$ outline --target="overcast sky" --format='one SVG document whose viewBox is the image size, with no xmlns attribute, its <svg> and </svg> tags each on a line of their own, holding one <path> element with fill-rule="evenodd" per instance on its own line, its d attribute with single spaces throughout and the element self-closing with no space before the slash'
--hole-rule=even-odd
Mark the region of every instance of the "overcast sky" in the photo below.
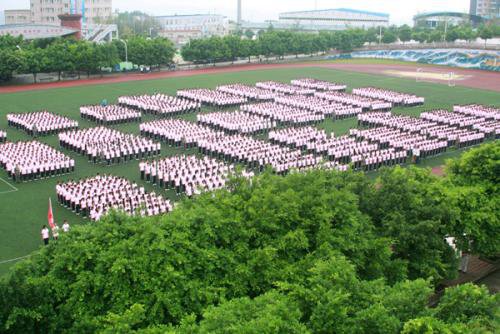
<svg viewBox="0 0 500 334">
<path fill-rule="evenodd" d="M 468 12 L 470 0 L 316 0 L 243 0 L 243 20 L 262 21 L 272 19 L 277 19 L 279 12 L 301 10 L 311 10 L 316 8 L 316 3 L 318 9 L 341 8 L 347 8 L 383 12 L 390 14 L 390 19 L 392 24 L 412 23 L 412 18 L 416 13 L 424 12 L 446 10 L 464 12 Z M 222 14 L 234 20 L 236 16 L 236 0 L 113 0 L 113 9 L 119 9 L 120 11 L 141 10 L 153 15 L 187 14 L 200 13 L 215 13 Z M 29 8 L 29 0 L 0 0 L 0 11 L 6 9 Z"/>
</svg>

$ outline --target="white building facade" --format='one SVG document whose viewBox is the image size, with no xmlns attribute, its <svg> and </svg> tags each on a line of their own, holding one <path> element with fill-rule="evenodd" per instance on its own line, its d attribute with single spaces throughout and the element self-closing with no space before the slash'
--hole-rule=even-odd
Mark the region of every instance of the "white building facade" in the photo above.
<svg viewBox="0 0 500 334">
<path fill-rule="evenodd" d="M 500 18 L 500 0 L 471 0 L 470 7 L 470 15 L 477 15 L 489 19 L 496 19 Z"/>
<path fill-rule="evenodd" d="M 343 30 L 351 28 L 364 28 L 389 27 L 389 14 L 364 11 L 342 8 L 338 9 L 316 10 L 309 11 L 287 12 L 279 14 L 279 23 L 284 25 L 293 27 L 298 30 Z"/>
<path fill-rule="evenodd" d="M 182 15 L 160 16 L 155 17 L 161 27 L 159 33 L 160 36 L 168 38 L 179 47 L 186 44 L 192 39 L 199 38 L 204 38 L 214 36 L 226 36 L 229 32 L 229 22 L 227 18 L 221 15 L 203 14 L 198 15 Z"/>
<path fill-rule="evenodd" d="M 30 0 L 30 9 L 9 10 L 5 11 L 5 24 L 35 24 L 60 25 L 60 21 L 57 15 L 66 14 L 74 13 L 83 15 L 83 24 L 94 24 L 101 23 L 112 16 L 112 0 Z"/>
<path fill-rule="evenodd" d="M 31 11 L 29 10 L 5 10 L 4 12 L 5 20 L 5 24 L 8 25 L 23 24 L 27 24 L 31 23 Z"/>
</svg>

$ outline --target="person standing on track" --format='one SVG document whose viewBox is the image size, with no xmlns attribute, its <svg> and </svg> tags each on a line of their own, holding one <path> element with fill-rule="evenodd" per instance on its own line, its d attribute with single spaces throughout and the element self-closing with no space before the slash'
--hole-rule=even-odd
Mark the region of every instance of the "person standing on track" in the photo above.
<svg viewBox="0 0 500 334">
<path fill-rule="evenodd" d="M 50 234 L 49 236 L 49 230 L 46 225 L 43 225 L 41 232 L 42 240 L 44 241 L 44 245 L 48 245 L 49 243 Z"/>
</svg>

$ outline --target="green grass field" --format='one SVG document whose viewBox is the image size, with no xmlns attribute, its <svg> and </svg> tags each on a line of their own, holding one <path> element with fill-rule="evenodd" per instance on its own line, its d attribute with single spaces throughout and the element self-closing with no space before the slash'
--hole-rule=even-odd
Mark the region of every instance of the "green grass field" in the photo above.
<svg viewBox="0 0 500 334">
<path fill-rule="evenodd" d="M 79 106 L 86 104 L 95 104 L 106 98 L 112 104 L 119 95 L 160 92 L 175 94 L 177 89 L 196 87 L 214 87 L 220 84 L 238 82 L 252 84 L 257 81 L 268 80 L 288 81 L 294 78 L 309 76 L 320 79 L 347 83 L 349 88 L 367 86 L 374 86 L 412 93 L 426 97 L 426 106 L 411 108 L 397 108 L 393 112 L 417 116 L 423 110 L 442 108 L 450 109 L 453 104 L 478 103 L 494 105 L 500 103 L 498 93 L 429 83 L 417 83 L 413 80 L 340 71 L 316 67 L 296 69 L 276 69 L 185 77 L 123 83 L 65 88 L 0 95 L 0 129 L 7 129 L 9 141 L 26 140 L 31 138 L 21 132 L 8 128 L 5 115 L 12 112 L 25 112 L 45 109 L 79 120 L 81 128 L 95 125 L 79 118 Z M 88 163 L 86 159 L 72 152 L 64 151 L 76 160 L 77 171 L 70 175 L 28 183 L 12 184 L 5 171 L 0 170 L 0 257 L 1 261 L 26 255 L 41 246 L 39 231 L 46 222 L 48 198 L 53 198 L 55 220 L 60 224 L 67 218 L 72 225 L 86 223 L 78 216 L 56 204 L 55 185 L 60 180 L 77 179 L 92 176 L 98 173 L 110 173 L 128 178 L 129 180 L 139 182 L 138 161 L 116 166 L 107 167 Z M 319 126 L 325 129 L 339 135 L 356 126 L 356 119 L 350 119 L 337 122 L 329 120 Z M 451 151 L 444 156 L 427 161 L 422 165 L 433 166 L 442 164 L 445 158 L 457 156 L 461 151 Z M 124 132 L 139 133 L 138 123 L 114 126 Z M 57 135 L 38 139 L 54 147 L 58 147 Z M 179 149 L 163 147 L 162 155 L 172 155 L 186 152 Z M 0 264 L 0 274 L 4 274 L 12 263 Z M 196 115 L 187 115 L 187 119 L 194 120 Z M 148 185 L 144 184 L 148 190 L 155 190 Z M 145 121 L 153 118 L 146 115 Z"/>
</svg>

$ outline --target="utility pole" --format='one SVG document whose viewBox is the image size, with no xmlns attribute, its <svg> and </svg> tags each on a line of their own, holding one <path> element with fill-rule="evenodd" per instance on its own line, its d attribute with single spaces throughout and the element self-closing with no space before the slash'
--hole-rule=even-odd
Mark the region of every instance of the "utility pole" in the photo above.
<svg viewBox="0 0 500 334">
<path fill-rule="evenodd" d="M 237 28 L 239 32 L 241 30 L 242 22 L 242 0 L 237 0 Z"/>
</svg>

